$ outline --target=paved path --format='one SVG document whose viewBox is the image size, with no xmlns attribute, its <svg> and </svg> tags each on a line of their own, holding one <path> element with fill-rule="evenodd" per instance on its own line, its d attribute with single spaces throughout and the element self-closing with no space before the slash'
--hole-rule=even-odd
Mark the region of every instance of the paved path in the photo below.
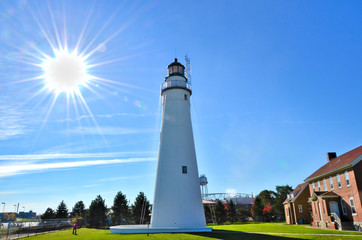
<svg viewBox="0 0 362 240">
<path fill-rule="evenodd" d="M 347 236 L 356 237 L 361 237 L 362 239 L 362 235 L 352 234 L 326 234 L 308 233 L 284 233 L 266 232 L 245 232 L 243 233 L 258 234 L 276 235 L 305 235 L 322 236 L 344 236 L 349 237 Z"/>
</svg>

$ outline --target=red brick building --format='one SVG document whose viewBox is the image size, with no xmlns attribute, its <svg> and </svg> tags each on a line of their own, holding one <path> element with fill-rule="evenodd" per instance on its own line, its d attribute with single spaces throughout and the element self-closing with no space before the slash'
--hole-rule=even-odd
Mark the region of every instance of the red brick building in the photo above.
<svg viewBox="0 0 362 240">
<path fill-rule="evenodd" d="M 361 146 L 337 157 L 336 153 L 327 153 L 327 163 L 316 171 L 304 181 L 309 184 L 309 188 L 311 195 L 309 199 L 312 210 L 312 223 L 313 227 L 335 229 L 351 229 L 362 230 L 362 209 L 361 205 L 362 195 L 362 146 Z"/>
<path fill-rule="evenodd" d="M 297 224 L 304 223 L 302 224 L 310 223 L 311 221 L 311 213 L 310 213 L 312 210 L 310 205 L 308 202 L 308 198 L 310 197 L 309 184 L 306 182 L 302 184 L 300 184 L 295 188 L 291 194 L 288 194 L 288 198 L 283 202 L 285 213 L 286 223 L 289 224 Z"/>
</svg>

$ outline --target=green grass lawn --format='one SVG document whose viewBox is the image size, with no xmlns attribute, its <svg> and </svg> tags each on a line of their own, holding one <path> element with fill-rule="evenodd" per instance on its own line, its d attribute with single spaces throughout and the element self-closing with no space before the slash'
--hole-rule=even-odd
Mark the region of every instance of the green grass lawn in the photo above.
<svg viewBox="0 0 362 240">
<path fill-rule="evenodd" d="M 341 231 L 311 229 L 304 225 L 296 225 L 298 226 L 273 223 L 261 223 L 259 224 L 221 225 L 213 227 L 213 232 L 209 233 L 195 233 L 181 234 L 177 233 L 173 234 L 150 234 L 148 237 L 147 234 L 111 234 L 109 230 L 86 229 L 86 228 L 78 229 L 78 235 L 72 235 L 72 231 L 71 229 L 26 238 L 30 240 L 41 240 L 52 239 L 71 240 L 75 239 L 80 240 L 95 240 L 99 239 L 120 240 L 138 240 L 142 239 L 157 240 L 161 239 L 180 240 L 188 239 L 195 240 L 216 240 L 220 239 L 231 240 L 241 239 L 260 240 L 271 240 L 306 239 L 335 240 L 362 239 L 362 233 Z M 343 236 L 331 236 L 325 234 L 343 234 Z M 295 233 L 292 235 L 284 235 L 280 233 Z M 304 235 L 306 234 L 322 234 L 320 235 Z M 352 234 L 361 236 L 347 236 Z M 266 233 L 275 233 L 271 235 Z M 257 233 L 250 233 L 252 232 L 259 232 Z"/>
</svg>

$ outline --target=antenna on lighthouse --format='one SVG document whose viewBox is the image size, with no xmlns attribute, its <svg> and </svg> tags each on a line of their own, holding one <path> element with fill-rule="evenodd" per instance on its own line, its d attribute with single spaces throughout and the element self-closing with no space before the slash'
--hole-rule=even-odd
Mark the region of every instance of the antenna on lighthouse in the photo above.
<svg viewBox="0 0 362 240">
<path fill-rule="evenodd" d="M 192 83 L 191 78 L 191 72 L 190 59 L 186 53 L 185 57 L 186 73 L 187 81 L 190 83 Z"/>
</svg>

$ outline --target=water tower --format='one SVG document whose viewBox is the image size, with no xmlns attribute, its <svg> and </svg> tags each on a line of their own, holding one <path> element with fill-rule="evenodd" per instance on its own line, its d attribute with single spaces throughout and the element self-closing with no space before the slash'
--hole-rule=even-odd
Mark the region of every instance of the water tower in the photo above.
<svg viewBox="0 0 362 240">
<path fill-rule="evenodd" d="M 205 175 L 201 175 L 199 179 L 201 188 L 201 194 L 203 199 L 205 199 L 207 197 L 208 193 L 208 189 L 207 184 L 208 184 L 207 177 Z"/>
</svg>

